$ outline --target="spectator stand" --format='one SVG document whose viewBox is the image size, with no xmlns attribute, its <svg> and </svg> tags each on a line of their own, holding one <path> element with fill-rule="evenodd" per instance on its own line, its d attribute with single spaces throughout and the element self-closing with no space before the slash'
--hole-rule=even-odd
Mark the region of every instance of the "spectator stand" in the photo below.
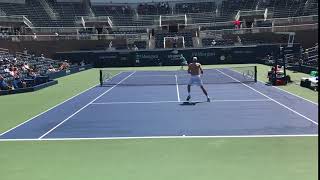
<svg viewBox="0 0 320 180">
<path fill-rule="evenodd" d="M 18 52 L 14 55 L 10 54 L 7 49 L 0 49 L 0 75 L 3 79 L 8 85 L 8 89 L 0 89 L 0 95 L 3 95 L 19 93 L 35 91 L 43 88 L 57 84 L 57 80 L 53 80 L 56 78 L 78 72 L 88 69 L 92 68 L 92 65 L 86 65 L 82 62 L 81 65 L 70 65 L 65 61 L 58 61 L 48 58 L 47 58 L 42 55 L 39 57 L 32 55 L 24 53 Z M 17 82 L 17 77 L 13 71 L 15 69 L 18 74 L 19 82 L 26 85 L 15 86 L 16 80 Z M 68 64 L 64 68 L 60 68 L 63 66 L 60 64 Z"/>
</svg>

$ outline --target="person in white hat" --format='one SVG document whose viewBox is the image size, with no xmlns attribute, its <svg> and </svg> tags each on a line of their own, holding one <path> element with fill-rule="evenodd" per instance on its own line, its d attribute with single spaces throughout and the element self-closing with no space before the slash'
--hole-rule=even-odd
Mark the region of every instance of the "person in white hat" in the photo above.
<svg viewBox="0 0 320 180">
<path fill-rule="evenodd" d="M 200 63 L 197 62 L 197 57 L 193 57 L 192 64 L 191 62 L 188 66 L 188 73 L 191 74 L 190 80 L 187 87 L 188 92 L 188 96 L 186 100 L 189 101 L 191 98 L 190 92 L 191 90 L 191 85 L 196 85 L 200 86 L 203 92 L 206 96 L 207 98 L 207 102 L 210 102 L 210 97 L 209 97 L 207 92 L 203 85 L 203 84 L 201 77 L 202 73 L 203 75 L 203 70 Z"/>
</svg>

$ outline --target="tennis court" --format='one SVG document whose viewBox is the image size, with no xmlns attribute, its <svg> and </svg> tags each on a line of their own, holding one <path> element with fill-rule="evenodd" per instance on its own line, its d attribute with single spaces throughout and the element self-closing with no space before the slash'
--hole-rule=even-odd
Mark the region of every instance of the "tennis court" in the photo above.
<svg viewBox="0 0 320 180">
<path fill-rule="evenodd" d="M 187 95 L 186 85 L 188 81 L 188 74 L 184 71 L 125 71 L 115 74 L 110 71 L 107 77 L 103 77 L 104 83 L 93 87 L 73 97 L 21 124 L 1 134 L 0 141 L 33 140 L 54 140 L 132 138 L 209 137 L 222 137 L 297 136 L 318 136 L 318 120 L 317 105 L 309 101 L 273 87 L 256 81 L 256 72 L 254 67 L 243 67 L 241 68 L 222 68 L 205 70 L 203 78 L 204 84 L 213 101 L 207 102 L 199 87 L 193 86 L 191 90 L 192 101 L 188 103 L 184 102 Z"/>
</svg>

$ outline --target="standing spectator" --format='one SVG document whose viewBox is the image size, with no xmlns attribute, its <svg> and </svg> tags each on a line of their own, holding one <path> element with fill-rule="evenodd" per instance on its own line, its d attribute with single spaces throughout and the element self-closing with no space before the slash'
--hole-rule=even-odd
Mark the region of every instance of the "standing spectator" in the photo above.
<svg viewBox="0 0 320 180">
<path fill-rule="evenodd" d="M 133 47 L 134 52 L 135 51 L 139 50 L 138 49 L 138 48 L 135 44 Z"/>
<path fill-rule="evenodd" d="M 235 26 L 235 29 L 240 29 L 241 24 L 240 20 L 236 20 L 233 22 Z"/>
<path fill-rule="evenodd" d="M 211 43 L 211 46 L 215 46 L 216 45 L 216 41 L 213 39 Z"/>
</svg>

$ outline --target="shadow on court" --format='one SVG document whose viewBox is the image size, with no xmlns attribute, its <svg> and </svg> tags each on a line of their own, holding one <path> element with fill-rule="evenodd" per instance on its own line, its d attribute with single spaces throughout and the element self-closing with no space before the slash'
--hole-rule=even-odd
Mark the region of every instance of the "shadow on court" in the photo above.
<svg viewBox="0 0 320 180">
<path fill-rule="evenodd" d="M 203 101 L 200 101 L 196 102 L 184 102 L 178 105 L 185 106 L 194 106 L 201 103 L 208 103 Z"/>
</svg>

